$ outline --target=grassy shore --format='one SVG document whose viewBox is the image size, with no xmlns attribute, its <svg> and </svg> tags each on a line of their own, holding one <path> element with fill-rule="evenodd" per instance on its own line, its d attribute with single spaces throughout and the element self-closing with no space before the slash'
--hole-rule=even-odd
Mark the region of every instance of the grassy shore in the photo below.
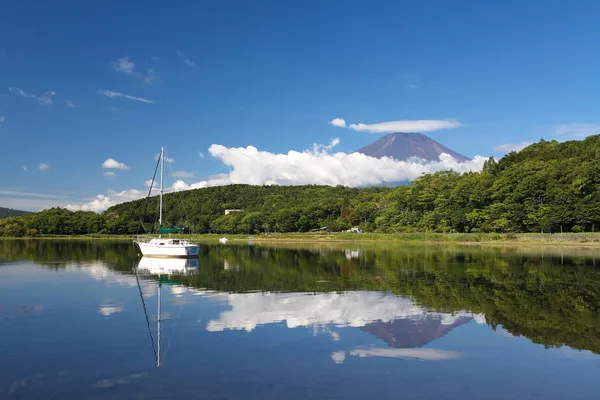
<svg viewBox="0 0 600 400">
<path fill-rule="evenodd" d="M 186 239 L 204 243 L 217 242 L 220 237 L 226 237 L 233 242 L 345 242 L 354 243 L 358 242 L 373 243 L 435 243 L 474 244 L 506 244 L 549 245 L 568 246 L 572 245 L 583 246 L 600 246 L 600 233 L 564 233 L 560 234 L 524 233 L 515 234 L 481 233 L 397 233 L 389 234 L 367 233 L 360 234 L 356 233 L 274 233 L 253 235 L 244 234 L 226 235 L 216 234 L 194 235 L 185 235 Z M 132 235 L 75 235 L 69 236 L 41 235 L 34 237 L 25 237 L 19 239 L 61 239 L 118 240 L 132 240 Z"/>
</svg>

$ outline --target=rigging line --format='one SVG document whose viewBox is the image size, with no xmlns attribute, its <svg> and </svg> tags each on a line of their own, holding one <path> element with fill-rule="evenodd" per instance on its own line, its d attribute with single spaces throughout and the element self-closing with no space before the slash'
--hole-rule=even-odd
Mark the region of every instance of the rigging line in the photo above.
<svg viewBox="0 0 600 400">
<path fill-rule="evenodd" d="M 154 173 L 149 190 L 148 194 L 145 200 L 142 215 L 140 222 L 140 226 L 138 226 L 138 230 L 137 233 L 138 235 L 140 231 L 140 227 L 142 227 L 146 233 L 145 225 L 144 227 L 143 221 L 145 216 L 149 197 L 150 198 L 152 192 L 153 186 L 161 159 L 159 155 L 157 162 Z M 156 220 L 155 223 L 156 225 Z"/>
<path fill-rule="evenodd" d="M 137 285 L 139 290 L 139 294 L 141 299 L 144 312 L 146 321 L 151 342 L 155 358 L 155 359 L 158 363 L 158 357 L 152 332 L 148 316 L 146 305 L 143 296 L 139 280 L 137 266 L 136 268 L 136 273 L 135 273 Z"/>
</svg>

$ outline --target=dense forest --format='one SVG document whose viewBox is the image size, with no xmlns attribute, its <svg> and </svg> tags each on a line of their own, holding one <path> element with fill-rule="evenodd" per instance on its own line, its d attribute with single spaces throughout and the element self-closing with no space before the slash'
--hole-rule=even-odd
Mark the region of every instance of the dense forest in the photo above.
<svg viewBox="0 0 600 400">
<path fill-rule="evenodd" d="M 518 152 L 511 152 L 499 160 L 489 158 L 482 171 L 462 174 L 447 171 L 424 175 L 406 186 L 359 188 L 316 186 L 264 186 L 234 185 L 193 190 L 167 194 L 165 200 L 165 220 L 168 226 L 184 227 L 190 233 L 227 233 L 304 232 L 325 227 L 331 231 L 341 231 L 357 226 L 368 232 L 586 232 L 598 230 L 600 221 L 600 134 L 581 141 L 541 141 Z M 100 214 L 53 209 L 31 215 L 0 220 L 0 235 L 13 236 L 44 234 L 88 234 L 92 233 L 131 234 L 141 231 L 156 231 L 158 199 L 154 197 L 117 205 Z M 241 210 L 225 215 L 227 209 Z"/>
</svg>

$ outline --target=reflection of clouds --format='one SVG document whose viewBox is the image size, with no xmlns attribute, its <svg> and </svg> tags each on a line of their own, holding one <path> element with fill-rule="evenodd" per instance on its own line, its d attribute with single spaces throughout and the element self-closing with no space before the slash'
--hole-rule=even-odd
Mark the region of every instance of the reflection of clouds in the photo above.
<svg viewBox="0 0 600 400">
<path fill-rule="evenodd" d="M 347 354 L 361 358 L 366 357 L 376 357 L 397 358 L 408 359 L 431 360 L 445 360 L 459 358 L 461 353 L 450 351 L 432 348 L 401 349 L 397 348 L 379 348 L 373 347 L 369 349 L 358 349 L 352 350 L 347 353 L 344 351 L 333 352 L 331 355 L 332 360 L 337 364 L 343 363 Z"/>
<path fill-rule="evenodd" d="M 226 302 L 231 306 L 231 310 L 223 312 L 218 319 L 210 321 L 205 328 L 209 331 L 242 330 L 251 331 L 260 325 L 275 323 L 286 322 L 288 328 L 332 324 L 339 327 L 361 327 L 375 321 L 388 322 L 399 319 L 423 320 L 432 316 L 439 319 L 443 325 L 451 325 L 461 316 L 475 317 L 471 312 L 461 312 L 452 314 L 431 312 L 424 308 L 418 306 L 409 298 L 386 293 L 361 291 L 356 292 L 311 294 L 303 293 L 276 293 L 214 294 L 210 297 Z M 478 315 L 477 323 L 486 319 Z"/>
<path fill-rule="evenodd" d="M 136 374 L 131 374 L 118 379 L 105 379 L 95 382 L 93 386 L 97 388 L 108 388 L 113 387 L 117 385 L 127 384 L 139 379 L 146 377 L 148 373 L 134 373 Z"/>
<path fill-rule="evenodd" d="M 333 352 L 331 355 L 332 360 L 337 364 L 342 364 L 344 361 L 346 357 L 346 352 L 344 351 L 340 351 L 336 352 Z"/>
<path fill-rule="evenodd" d="M 106 317 L 116 313 L 122 312 L 124 309 L 123 307 L 116 305 L 103 305 L 98 308 L 98 312 L 102 315 Z"/>
<path fill-rule="evenodd" d="M 94 279 L 98 281 L 102 281 L 108 284 L 130 287 L 136 287 L 137 283 L 135 275 L 126 275 L 121 272 L 114 271 L 109 268 L 103 263 L 98 261 L 83 265 L 75 263 L 67 266 L 67 269 L 75 269 L 87 273 Z M 155 296 L 157 292 L 157 283 L 139 278 L 139 282 L 144 298 Z"/>
</svg>

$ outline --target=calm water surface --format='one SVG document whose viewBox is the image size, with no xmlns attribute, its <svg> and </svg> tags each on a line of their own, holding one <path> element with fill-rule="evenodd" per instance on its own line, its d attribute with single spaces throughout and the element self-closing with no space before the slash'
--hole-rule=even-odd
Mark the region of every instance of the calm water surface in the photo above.
<svg viewBox="0 0 600 400">
<path fill-rule="evenodd" d="M 129 242 L 29 241 L 0 241 L 0 399 L 368 399 L 597 399 L 600 395 L 600 260 L 593 251 L 496 249 L 396 246 L 373 247 L 323 246 L 302 249 L 245 245 L 202 246 L 199 260 L 158 260 L 138 257 Z"/>
</svg>

